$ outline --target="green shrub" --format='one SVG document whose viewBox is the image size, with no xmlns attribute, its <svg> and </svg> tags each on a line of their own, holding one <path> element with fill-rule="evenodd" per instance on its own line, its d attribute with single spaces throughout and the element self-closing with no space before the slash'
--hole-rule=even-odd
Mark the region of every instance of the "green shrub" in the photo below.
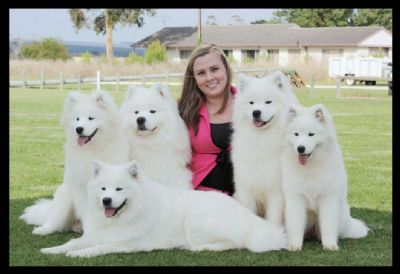
<svg viewBox="0 0 400 274">
<path fill-rule="evenodd" d="M 161 44 L 159 40 L 156 40 L 149 44 L 144 57 L 145 61 L 147 64 L 151 64 L 154 62 L 163 62 L 167 60 L 167 55 L 165 46 Z"/>
<path fill-rule="evenodd" d="M 143 56 L 140 56 L 133 52 L 131 52 L 124 60 L 125 64 L 133 64 L 138 63 L 143 64 L 145 61 Z"/>
<path fill-rule="evenodd" d="M 87 51 L 85 51 L 85 52 L 81 54 L 81 62 L 86 64 L 90 63 L 92 58 L 92 54 Z"/>
<path fill-rule="evenodd" d="M 51 38 L 47 38 L 40 41 L 35 41 L 32 43 L 21 46 L 19 57 L 29 59 L 39 60 L 48 59 L 55 60 L 60 59 L 66 61 L 69 57 L 68 52 L 66 48 L 62 43 L 55 39 Z"/>
</svg>

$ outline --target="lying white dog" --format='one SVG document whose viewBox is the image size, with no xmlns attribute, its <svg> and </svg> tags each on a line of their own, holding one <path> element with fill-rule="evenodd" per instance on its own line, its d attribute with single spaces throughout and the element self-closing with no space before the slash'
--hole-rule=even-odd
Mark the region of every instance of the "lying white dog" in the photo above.
<svg viewBox="0 0 400 274">
<path fill-rule="evenodd" d="M 145 177 L 135 161 L 123 166 L 111 165 L 95 161 L 95 175 L 88 187 L 89 200 L 87 221 L 84 225 L 84 233 L 82 237 L 71 240 L 64 245 L 41 249 L 42 253 L 64 253 L 68 256 L 75 257 L 90 257 L 110 253 L 115 253 L 179 248 L 193 251 L 210 250 L 217 251 L 236 248 L 246 248 L 254 252 L 262 252 L 286 248 L 287 244 L 286 236 L 282 227 L 262 219 L 230 197 L 221 193 L 179 189 L 158 184 Z"/>
<path fill-rule="evenodd" d="M 285 218 L 289 240 L 289 251 L 301 250 L 304 234 L 311 229 L 322 239 L 323 248 L 327 250 L 338 250 L 338 238 L 359 238 L 367 235 L 368 229 L 364 223 L 350 216 L 350 210 L 347 200 L 347 177 L 341 150 L 338 143 L 332 119 L 327 109 L 323 105 L 319 104 L 308 108 L 292 105 L 289 114 L 289 122 L 286 133 L 286 139 L 281 161 L 284 194 L 286 203 Z"/>
<path fill-rule="evenodd" d="M 39 200 L 33 205 L 25 209 L 24 213 L 20 218 L 30 224 L 39 225 L 33 230 L 34 234 L 44 235 L 58 231 L 65 231 L 72 230 L 80 232 L 80 226 L 74 226 L 76 220 L 82 221 L 87 205 L 87 185 L 93 173 L 93 159 L 97 158 L 110 163 L 120 164 L 128 162 L 127 142 L 122 133 L 121 121 L 118 109 L 110 95 L 103 91 L 96 91 L 89 95 L 76 92 L 71 92 L 65 100 L 61 123 L 64 127 L 66 135 L 65 154 L 65 164 L 64 181 L 57 189 L 52 200 L 46 199 Z"/>
</svg>

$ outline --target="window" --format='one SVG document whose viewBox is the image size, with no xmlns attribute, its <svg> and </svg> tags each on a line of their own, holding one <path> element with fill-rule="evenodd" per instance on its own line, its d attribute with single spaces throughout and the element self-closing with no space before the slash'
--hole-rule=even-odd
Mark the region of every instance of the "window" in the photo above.
<svg viewBox="0 0 400 274">
<path fill-rule="evenodd" d="M 242 59 L 244 60 L 249 59 L 254 60 L 259 53 L 259 50 L 243 50 L 241 51 L 242 55 Z"/>
<path fill-rule="evenodd" d="M 277 49 L 268 49 L 267 52 L 268 55 L 267 56 L 268 60 L 273 61 L 277 61 L 279 57 L 279 50 Z"/>
<path fill-rule="evenodd" d="M 179 51 L 180 59 L 187 59 L 189 58 L 192 51 L 193 50 L 181 50 Z"/>
<path fill-rule="evenodd" d="M 228 57 L 232 56 L 233 50 L 228 49 L 224 49 L 223 51 L 226 57 Z"/>
<path fill-rule="evenodd" d="M 369 49 L 369 56 L 380 58 L 381 57 L 388 57 L 389 49 L 390 48 L 378 47 L 372 47 L 370 48 Z"/>
</svg>

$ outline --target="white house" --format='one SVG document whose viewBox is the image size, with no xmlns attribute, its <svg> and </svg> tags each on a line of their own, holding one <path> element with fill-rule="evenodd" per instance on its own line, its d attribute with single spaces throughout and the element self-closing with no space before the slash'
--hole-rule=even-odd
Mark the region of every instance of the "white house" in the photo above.
<svg viewBox="0 0 400 274">
<path fill-rule="evenodd" d="M 392 33 L 382 27 L 339 27 L 305 28 L 300 27 L 296 24 L 256 24 L 252 25 L 224 26 L 202 26 L 202 42 L 209 44 L 213 43 L 222 48 L 226 54 L 240 63 L 246 58 L 256 58 L 261 57 L 275 60 L 279 66 L 286 66 L 290 60 L 309 58 L 322 61 L 335 56 L 358 56 L 362 57 L 377 56 L 392 58 Z M 188 57 L 197 44 L 197 27 L 167 27 L 131 45 L 131 47 L 145 47 L 153 41 L 158 39 L 166 47 L 169 60 L 177 62 Z"/>
</svg>

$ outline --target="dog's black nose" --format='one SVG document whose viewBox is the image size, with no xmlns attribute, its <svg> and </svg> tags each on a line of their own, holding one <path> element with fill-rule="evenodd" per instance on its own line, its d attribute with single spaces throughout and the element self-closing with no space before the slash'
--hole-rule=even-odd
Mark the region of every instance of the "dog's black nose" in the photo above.
<svg viewBox="0 0 400 274">
<path fill-rule="evenodd" d="M 298 148 L 297 149 L 299 153 L 304 153 L 305 151 L 305 147 L 303 146 L 298 146 Z"/>
<path fill-rule="evenodd" d="M 254 118 L 259 119 L 261 115 L 261 111 L 259 110 L 254 110 L 253 113 L 252 112 Z"/>
<path fill-rule="evenodd" d="M 84 129 L 83 127 L 78 127 L 77 126 L 76 131 L 78 134 L 82 134 L 82 133 Z"/>
<path fill-rule="evenodd" d="M 145 117 L 138 117 L 137 120 L 137 124 L 139 125 L 143 125 L 144 124 L 146 120 Z"/>
<path fill-rule="evenodd" d="M 103 205 L 106 206 L 110 206 L 112 202 L 112 199 L 110 198 L 103 198 Z"/>
</svg>

